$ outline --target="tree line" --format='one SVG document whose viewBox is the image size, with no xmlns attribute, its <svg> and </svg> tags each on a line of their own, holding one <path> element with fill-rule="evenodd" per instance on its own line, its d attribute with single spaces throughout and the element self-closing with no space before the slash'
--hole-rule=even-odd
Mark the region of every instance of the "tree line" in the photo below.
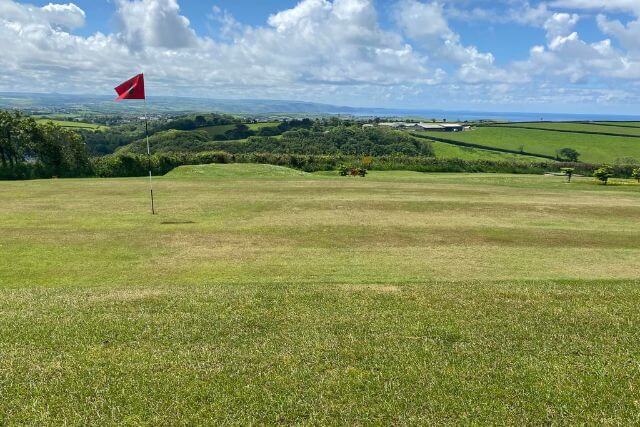
<svg viewBox="0 0 640 427">
<path fill-rule="evenodd" d="M 90 175 L 92 171 L 90 160 L 82 137 L 74 131 L 57 126 L 50 122 L 46 123 L 40 123 L 30 117 L 24 116 L 18 112 L 0 111 L 0 178 L 26 178 L 59 176 L 69 177 Z"/>
</svg>

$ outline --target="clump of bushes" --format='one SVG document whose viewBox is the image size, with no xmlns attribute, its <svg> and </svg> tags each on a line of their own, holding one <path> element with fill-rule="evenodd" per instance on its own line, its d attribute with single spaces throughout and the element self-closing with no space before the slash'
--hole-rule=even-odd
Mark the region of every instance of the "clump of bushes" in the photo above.
<svg viewBox="0 0 640 427">
<path fill-rule="evenodd" d="M 366 168 L 362 167 L 351 167 L 343 165 L 342 164 L 339 171 L 341 176 L 350 176 L 354 177 L 357 176 L 364 177 L 366 176 L 368 172 Z"/>
</svg>

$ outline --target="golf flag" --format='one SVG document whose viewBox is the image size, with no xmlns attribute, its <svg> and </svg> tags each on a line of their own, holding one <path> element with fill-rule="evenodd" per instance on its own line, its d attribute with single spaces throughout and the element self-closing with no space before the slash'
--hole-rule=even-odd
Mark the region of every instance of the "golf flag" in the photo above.
<svg viewBox="0 0 640 427">
<path fill-rule="evenodd" d="M 114 88 L 118 95 L 116 102 L 123 100 L 133 99 L 138 100 L 144 100 L 145 116 L 145 130 L 149 172 L 149 182 L 151 201 L 151 211 L 154 216 L 156 214 L 154 200 L 152 177 L 152 165 L 149 140 L 148 123 L 148 114 L 146 102 L 144 80 L 144 75 L 141 73 Z"/>
<path fill-rule="evenodd" d="M 144 74 L 139 74 L 134 77 L 119 85 L 115 90 L 119 96 L 115 99 L 118 101 L 129 99 L 145 99 Z"/>
</svg>

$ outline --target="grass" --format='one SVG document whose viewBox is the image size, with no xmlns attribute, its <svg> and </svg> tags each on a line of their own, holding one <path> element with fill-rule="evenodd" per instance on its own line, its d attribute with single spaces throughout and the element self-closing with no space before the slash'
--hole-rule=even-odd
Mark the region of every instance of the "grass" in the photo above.
<svg viewBox="0 0 640 427">
<path fill-rule="evenodd" d="M 434 149 L 435 155 L 438 158 L 454 158 L 466 160 L 479 160 L 502 161 L 509 161 L 513 160 L 522 161 L 529 161 L 538 162 L 545 159 L 535 157 L 501 152 L 474 148 L 472 147 L 463 147 L 436 141 L 432 141 L 431 143 Z"/>
<path fill-rule="evenodd" d="M 256 131 L 265 128 L 277 127 L 278 126 L 280 122 L 260 122 L 258 123 L 252 123 L 247 125 L 251 130 Z"/>
<path fill-rule="evenodd" d="M 211 126 L 196 129 L 200 131 L 205 131 L 212 137 L 222 135 L 226 132 L 235 128 L 237 125 L 219 125 L 215 126 Z M 262 123 L 255 123 L 247 124 L 250 130 L 257 131 L 263 128 L 270 127 L 274 127 L 278 125 L 278 122 L 266 122 Z"/>
<path fill-rule="evenodd" d="M 222 135 L 226 132 L 235 128 L 235 125 L 218 125 L 216 126 L 211 126 L 199 128 L 196 130 L 201 131 L 205 131 L 211 137 Z"/>
<path fill-rule="evenodd" d="M 256 164 L 226 164 L 224 165 L 196 165 L 182 166 L 175 169 L 166 175 L 166 178 L 184 178 L 191 179 L 195 178 L 218 179 L 270 179 L 300 177 L 310 176 L 304 172 L 280 166 Z"/>
<path fill-rule="evenodd" d="M 575 123 L 549 122 L 535 123 L 512 123 L 504 126 L 515 127 L 534 128 L 538 129 L 557 130 L 571 132 L 590 132 L 608 134 L 613 134 L 628 135 L 631 137 L 640 137 L 640 127 L 634 128 L 622 123 L 618 124 L 612 123 L 607 124 Z"/>
<path fill-rule="evenodd" d="M 0 182 L 0 331 L 0 424 L 498 424 L 635 424 L 640 422 L 640 312 L 639 185 L 624 180 L 605 187 L 585 178 L 566 185 L 560 177 L 400 172 L 373 172 L 365 179 L 291 173 L 250 165 L 221 165 L 181 170 L 155 181 L 159 216 L 147 213 L 147 182 L 143 179 Z"/>
<path fill-rule="evenodd" d="M 107 126 L 73 121 L 56 120 L 46 119 L 38 119 L 37 121 L 40 123 L 46 123 L 51 122 L 61 127 L 68 128 L 80 129 L 99 130 L 107 130 L 108 128 Z"/>
<path fill-rule="evenodd" d="M 572 148 L 581 153 L 580 160 L 593 163 L 614 162 L 618 159 L 625 158 L 640 158 L 640 140 L 634 138 L 572 133 L 543 131 L 544 130 L 518 129 L 495 126 L 479 128 L 472 131 L 455 133 L 429 132 L 420 133 L 428 136 L 475 144 L 492 148 L 500 148 L 518 151 L 522 148 L 526 152 L 551 156 L 555 156 L 557 150 L 564 148 Z"/>
</svg>

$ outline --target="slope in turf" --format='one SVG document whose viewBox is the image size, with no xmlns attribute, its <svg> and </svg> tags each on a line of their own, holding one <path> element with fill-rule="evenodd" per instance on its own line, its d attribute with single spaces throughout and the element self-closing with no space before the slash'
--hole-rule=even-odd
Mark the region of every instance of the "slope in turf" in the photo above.
<svg viewBox="0 0 640 427">
<path fill-rule="evenodd" d="M 158 425 L 279 424 L 357 425 L 523 424 L 638 424 L 640 365 L 640 282 L 640 236 L 638 184 L 601 186 L 586 178 L 567 185 L 562 178 L 482 174 L 374 173 L 369 178 L 281 179 L 162 179 L 157 182 L 159 216 L 147 214 L 147 181 L 142 179 L 0 182 L 0 396 L 0 425 Z M 238 177 L 228 165 L 206 169 Z"/>
<path fill-rule="evenodd" d="M 467 132 L 451 133 L 444 134 L 437 132 L 425 132 L 420 134 L 437 138 L 442 138 L 484 146 L 489 148 L 493 147 L 544 155 L 555 156 L 557 150 L 566 147 L 576 149 L 581 155 L 579 160 L 592 163 L 613 162 L 622 158 L 640 158 L 640 140 L 634 138 L 555 132 L 539 130 L 496 127 L 486 127 Z"/>
<path fill-rule="evenodd" d="M 280 166 L 257 164 L 209 164 L 207 165 L 197 165 L 181 166 L 168 173 L 165 177 L 170 178 L 204 178 L 227 179 L 269 179 L 282 178 L 309 177 L 310 174 L 293 169 Z"/>
</svg>

